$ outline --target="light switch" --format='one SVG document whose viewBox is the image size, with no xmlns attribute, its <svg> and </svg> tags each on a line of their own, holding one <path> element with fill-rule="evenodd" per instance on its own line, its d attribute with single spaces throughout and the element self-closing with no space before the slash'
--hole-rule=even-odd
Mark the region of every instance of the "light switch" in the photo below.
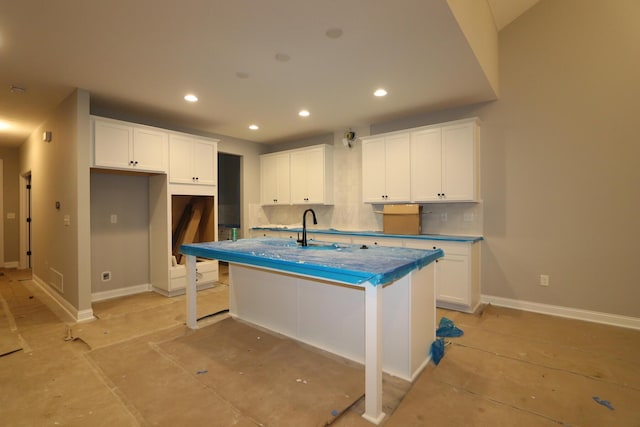
<svg viewBox="0 0 640 427">
<path fill-rule="evenodd" d="M 111 214 L 110 216 L 110 220 L 111 224 L 116 224 L 118 221 L 118 215 L 116 214 Z"/>
<path fill-rule="evenodd" d="M 69 214 L 65 214 L 63 219 L 65 227 L 66 226 L 70 226 L 70 216 Z"/>
<path fill-rule="evenodd" d="M 7 219 L 14 219 L 16 218 L 16 214 L 14 213 L 7 213 Z"/>
</svg>

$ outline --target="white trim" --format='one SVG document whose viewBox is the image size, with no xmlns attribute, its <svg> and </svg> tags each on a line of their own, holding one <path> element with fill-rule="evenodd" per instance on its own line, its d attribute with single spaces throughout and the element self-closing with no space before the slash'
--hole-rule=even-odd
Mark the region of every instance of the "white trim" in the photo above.
<svg viewBox="0 0 640 427">
<path fill-rule="evenodd" d="M 91 301 L 96 302 L 119 297 L 143 293 L 152 291 L 152 286 L 149 284 L 140 284 L 142 285 L 137 285 L 105 291 L 97 292 L 91 294 Z"/>
<path fill-rule="evenodd" d="M 20 245 L 19 268 L 24 269 L 29 267 L 28 263 L 27 248 L 28 244 L 27 241 L 29 236 L 27 219 L 28 213 L 28 205 L 29 203 L 27 190 L 26 188 L 30 171 L 20 176 L 20 188 L 19 192 L 20 204 L 19 211 L 20 209 Z"/>
<path fill-rule="evenodd" d="M 19 262 L 17 261 L 11 261 L 9 262 L 5 262 L 4 264 L 4 268 L 11 269 L 17 269 L 19 266 Z"/>
<path fill-rule="evenodd" d="M 95 320 L 96 319 L 93 314 L 93 310 L 91 309 L 85 309 L 87 310 L 83 310 L 77 311 L 77 316 L 76 321 L 79 323 Z"/>
<path fill-rule="evenodd" d="M 4 237 L 4 222 L 5 218 L 4 205 L 4 194 L 3 171 L 3 159 L 0 158 L 0 265 L 4 265 L 5 261 L 4 256 L 5 256 L 4 247 L 5 238 Z"/>
<path fill-rule="evenodd" d="M 78 310 L 59 294 L 53 291 L 51 287 L 44 281 L 36 275 L 32 275 L 32 281 L 48 296 L 72 319 L 76 322 L 82 322 L 96 319 L 94 318 L 92 309 Z"/>
<path fill-rule="evenodd" d="M 627 328 L 640 330 L 640 318 L 579 309 L 568 307 L 551 305 L 494 296 L 482 294 L 481 298 L 481 302 L 486 304 L 489 303 L 493 305 L 544 314 L 574 319 L 598 323 Z"/>
</svg>

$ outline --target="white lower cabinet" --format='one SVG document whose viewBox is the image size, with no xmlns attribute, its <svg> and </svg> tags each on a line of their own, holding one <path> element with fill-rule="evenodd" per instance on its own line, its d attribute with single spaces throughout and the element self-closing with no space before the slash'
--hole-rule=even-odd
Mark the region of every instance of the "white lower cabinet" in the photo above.
<svg viewBox="0 0 640 427">
<path fill-rule="evenodd" d="M 198 289 L 204 289 L 212 286 L 218 279 L 218 260 L 208 260 L 206 261 L 198 261 L 196 264 L 196 284 Z M 166 294 L 169 296 L 174 296 L 183 293 L 186 287 L 187 281 L 185 264 L 170 267 L 170 279 L 169 288 Z"/>
<path fill-rule="evenodd" d="M 392 237 L 351 234 L 347 233 L 334 234 L 318 233 L 311 230 L 307 232 L 309 241 L 316 240 L 328 242 L 357 244 L 371 247 L 380 246 L 403 247 L 419 249 L 443 249 L 444 256 L 436 261 L 436 303 L 438 307 L 471 313 L 475 312 L 480 302 L 480 242 L 449 241 Z M 296 231 L 286 230 L 263 230 L 258 229 L 250 231 L 253 238 L 266 237 L 296 239 L 302 235 Z"/>
<path fill-rule="evenodd" d="M 442 249 L 445 255 L 436 261 L 436 300 L 439 307 L 469 312 L 474 312 L 478 307 L 480 300 L 480 276 L 479 272 L 480 252 L 480 243 L 427 240 L 405 239 L 405 247 L 420 249 Z"/>
</svg>

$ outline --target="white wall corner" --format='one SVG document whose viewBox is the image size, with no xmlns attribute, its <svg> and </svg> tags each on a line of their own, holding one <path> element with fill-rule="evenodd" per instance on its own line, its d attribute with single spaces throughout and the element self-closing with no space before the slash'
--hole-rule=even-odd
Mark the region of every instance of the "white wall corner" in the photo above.
<svg viewBox="0 0 640 427">
<path fill-rule="evenodd" d="M 49 301 L 42 301 L 48 306 L 54 310 L 54 311 L 67 317 L 67 321 L 74 322 L 72 323 L 87 321 L 95 319 L 92 309 L 78 310 L 59 294 L 52 289 L 46 282 L 33 273 L 32 279 L 35 284 L 49 297 Z"/>
<path fill-rule="evenodd" d="M 499 68 L 498 45 L 498 32 L 491 7 L 487 1 L 447 0 L 448 5 L 486 77 L 496 97 L 499 98 Z"/>
</svg>

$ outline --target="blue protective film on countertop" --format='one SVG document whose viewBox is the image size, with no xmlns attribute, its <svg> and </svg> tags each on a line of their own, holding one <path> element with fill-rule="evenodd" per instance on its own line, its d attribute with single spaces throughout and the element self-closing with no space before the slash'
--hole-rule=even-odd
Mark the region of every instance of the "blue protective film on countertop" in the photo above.
<svg viewBox="0 0 640 427">
<path fill-rule="evenodd" d="M 421 240 L 436 240 L 460 242 L 469 242 L 471 243 L 483 240 L 483 236 L 468 236 L 456 235 L 434 234 L 407 235 L 403 234 L 386 234 L 379 231 L 351 231 L 332 229 L 314 229 L 308 228 L 307 233 L 325 234 L 329 236 L 334 235 L 364 236 L 382 238 L 401 238 Z M 254 227 L 253 230 L 285 231 L 289 231 L 293 233 L 301 233 L 303 228 L 297 227 Z"/>
<path fill-rule="evenodd" d="M 374 285 L 382 285 L 398 279 L 416 269 L 420 268 L 445 255 L 441 249 L 429 250 L 377 246 L 364 249 L 359 245 L 341 244 L 315 241 L 305 248 L 290 239 L 258 238 L 256 239 L 240 239 L 236 241 L 221 241 L 181 245 L 180 251 L 184 254 L 271 269 L 349 284 L 357 285 L 368 282 Z"/>
</svg>

